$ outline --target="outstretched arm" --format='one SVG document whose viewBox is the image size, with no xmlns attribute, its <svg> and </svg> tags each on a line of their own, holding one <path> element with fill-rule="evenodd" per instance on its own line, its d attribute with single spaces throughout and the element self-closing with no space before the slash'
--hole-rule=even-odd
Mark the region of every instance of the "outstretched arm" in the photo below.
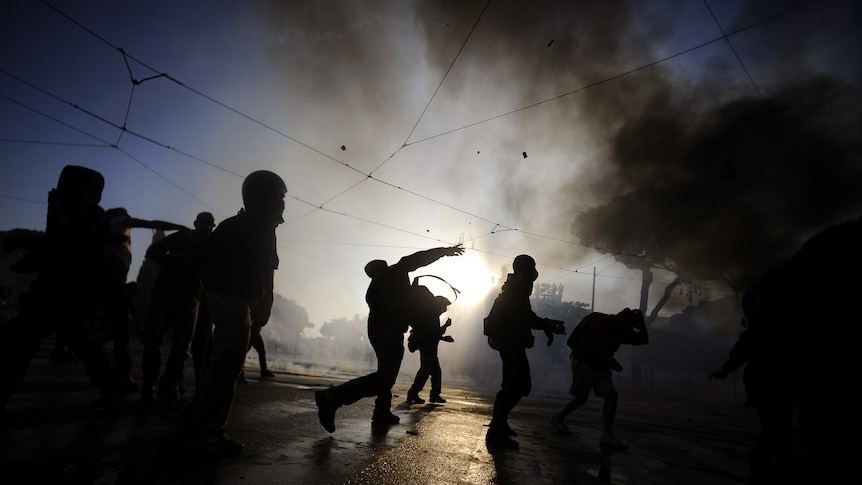
<svg viewBox="0 0 862 485">
<path fill-rule="evenodd" d="M 464 250 L 463 245 L 459 244 L 451 247 L 442 247 L 419 251 L 410 255 L 402 257 L 396 264 L 405 269 L 408 273 L 414 271 L 419 268 L 426 266 L 445 256 L 454 256 L 463 254 Z"/>
<path fill-rule="evenodd" d="M 542 319 L 543 321 L 543 325 L 541 329 L 543 330 L 548 340 L 547 345 L 549 346 L 553 344 L 555 334 L 566 334 L 565 326 L 565 322 L 560 320 L 551 319 L 546 317 Z"/>
<path fill-rule="evenodd" d="M 740 334 L 737 341 L 729 353 L 729 357 L 719 368 L 715 370 L 709 375 L 709 379 L 723 379 L 746 363 L 749 355 L 750 341 L 750 331 L 747 329 Z"/>
<path fill-rule="evenodd" d="M 159 220 L 146 220 L 129 217 L 127 227 L 130 228 L 146 228 L 158 230 L 172 231 L 175 230 L 192 230 L 182 225 Z"/>
</svg>

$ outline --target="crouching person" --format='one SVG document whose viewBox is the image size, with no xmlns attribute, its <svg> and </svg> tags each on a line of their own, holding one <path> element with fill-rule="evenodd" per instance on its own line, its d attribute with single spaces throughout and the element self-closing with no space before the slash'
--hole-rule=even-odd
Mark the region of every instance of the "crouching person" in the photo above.
<svg viewBox="0 0 862 485">
<path fill-rule="evenodd" d="M 566 343 L 573 349 L 571 354 L 573 378 L 569 393 L 574 397 L 556 414 L 550 417 L 551 424 L 558 432 L 567 434 L 571 432 L 564 421 L 566 417 L 587 402 L 591 390 L 604 400 L 602 413 L 603 423 L 603 432 L 600 439 L 600 446 L 618 449 L 625 449 L 629 446 L 614 436 L 612 430 L 616 412 L 618 397 L 612 378 L 612 371 L 620 372 L 624 369 L 615 358 L 614 354 L 622 344 L 635 345 L 643 345 L 648 343 L 648 336 L 642 311 L 626 308 L 614 315 L 595 312 L 586 316 L 572 333 Z"/>
</svg>

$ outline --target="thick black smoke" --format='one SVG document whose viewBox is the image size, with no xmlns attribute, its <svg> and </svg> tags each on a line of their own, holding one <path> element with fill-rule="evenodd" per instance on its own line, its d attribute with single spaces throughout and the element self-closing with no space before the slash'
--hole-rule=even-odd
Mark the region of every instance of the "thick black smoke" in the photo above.
<svg viewBox="0 0 862 485">
<path fill-rule="evenodd" d="M 862 68 L 850 53 L 862 52 L 858 23 L 860 7 L 841 1 L 787 2 L 748 2 L 737 8 L 721 2 L 646 2 L 617 0 L 419 1 L 385 6 L 347 2 L 280 2 L 269 4 L 268 19 L 277 38 L 273 56 L 304 69 L 285 73 L 285 82 L 317 95 L 309 114 L 343 112 L 372 100 L 370 119 L 384 120 L 383 124 L 361 124 L 362 116 L 328 116 L 333 132 L 366 126 L 371 168 L 404 139 L 404 120 L 416 121 L 438 80 L 444 80 L 429 109 L 452 114 L 452 121 L 437 130 L 453 129 L 535 104 L 531 109 L 482 126 L 505 144 L 498 151 L 519 156 L 528 144 L 531 158 L 516 166 L 500 162 L 484 171 L 496 184 L 486 198 L 498 200 L 507 224 L 548 235 L 549 228 L 570 227 L 572 236 L 591 246 L 640 256 L 685 278 L 722 278 L 735 288 L 796 249 L 804 239 L 828 225 L 862 215 L 859 137 L 862 92 L 857 82 Z M 404 87 L 416 69 L 412 53 L 401 58 L 393 41 L 423 38 L 429 78 L 420 95 Z M 559 250 L 560 265 L 580 262 L 577 247 Z M 404 118 L 377 116 L 400 102 Z M 551 190 L 542 183 L 549 179 L 558 185 Z M 388 144 L 379 137 L 396 132 Z M 302 126 L 323 126 L 311 119 Z M 299 48 L 314 43 L 314 52 Z"/>
<path fill-rule="evenodd" d="M 794 252 L 807 237 L 829 225 L 862 215 L 860 140 L 860 90 L 852 75 L 859 76 L 859 63 L 835 66 L 832 74 L 824 74 L 825 54 L 848 48 L 835 40 L 861 47 L 852 19 L 834 21 L 834 2 L 811 2 L 799 5 L 753 2 L 731 17 L 717 15 L 725 32 L 740 32 L 723 41 L 706 5 L 692 17 L 700 22 L 694 29 L 714 28 L 718 41 L 681 59 L 660 63 L 618 78 L 614 76 L 691 45 L 665 43 L 685 29 L 676 14 L 685 4 L 665 5 L 661 12 L 640 1 L 565 2 L 549 0 L 538 2 L 490 2 L 467 45 L 470 68 L 451 73 L 446 85 L 468 85 L 467 76 L 481 70 L 494 73 L 501 83 L 518 86 L 519 99 L 506 101 L 521 106 L 547 98 L 549 93 L 560 93 L 610 79 L 545 109 L 549 114 L 541 127 L 525 125 L 521 136 L 555 143 L 560 151 L 584 152 L 584 148 L 546 135 L 549 125 L 554 132 L 589 133 L 594 157 L 570 184 L 570 201 L 551 217 L 571 223 L 572 235 L 593 247 L 647 257 L 655 266 L 667 268 L 686 278 L 722 279 L 737 289 L 771 265 Z M 537 213 L 528 200 L 549 200 L 549 195 L 528 188 L 516 177 L 504 182 L 506 207 L 527 221 Z M 456 13 L 458 17 L 477 18 L 484 2 L 419 2 L 417 17 L 426 18 Z M 439 31 L 428 29 L 429 61 L 444 65 L 450 58 L 439 58 L 431 48 L 440 44 Z"/>
</svg>

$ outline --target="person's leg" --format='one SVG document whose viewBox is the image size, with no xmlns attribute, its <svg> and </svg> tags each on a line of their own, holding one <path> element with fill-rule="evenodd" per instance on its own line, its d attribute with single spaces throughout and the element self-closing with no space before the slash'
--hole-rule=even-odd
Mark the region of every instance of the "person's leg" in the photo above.
<svg viewBox="0 0 862 485">
<path fill-rule="evenodd" d="M 118 381 L 116 377 L 116 373 L 109 360 L 103 353 L 102 344 L 91 338 L 86 322 L 74 317 L 61 323 L 58 328 L 58 334 L 67 341 L 69 347 L 83 364 L 86 374 L 92 381 L 101 394 L 106 404 L 118 394 Z"/>
<path fill-rule="evenodd" d="M 611 374 L 610 372 L 599 376 L 594 387 L 596 395 L 604 399 L 602 411 L 603 426 L 603 430 L 600 441 L 601 446 L 619 449 L 625 449 L 629 446 L 617 438 L 613 433 L 613 427 L 617 407 L 618 395 L 613 383 Z"/>
<path fill-rule="evenodd" d="M 769 477 L 776 478 L 778 473 L 787 473 L 793 466 L 795 451 L 792 445 L 793 405 L 792 399 L 777 392 L 772 396 L 761 399 L 757 408 L 757 415 L 761 425 L 761 434 L 756 442 L 750 457 L 752 478 L 765 479 Z M 773 466 L 773 459 L 778 466 Z"/>
<path fill-rule="evenodd" d="M 558 416 L 561 420 L 567 416 L 582 406 L 588 401 L 588 397 L 577 397 L 568 401 L 559 412 L 556 416 Z"/>
<path fill-rule="evenodd" d="M 420 366 L 417 372 L 412 385 L 407 394 L 407 400 L 412 403 L 422 404 L 426 401 L 417 395 L 423 388 L 426 383 L 431 372 L 431 359 L 432 357 L 429 352 L 428 349 L 423 346 L 419 348 L 420 356 Z"/>
<path fill-rule="evenodd" d="M 172 316 L 170 321 L 172 336 L 171 346 L 162 376 L 159 385 L 159 391 L 164 393 L 169 398 L 176 399 L 184 392 L 183 385 L 186 364 L 189 358 L 191 345 L 198 313 L 198 302 L 193 300 L 184 300 L 175 306 L 175 312 Z"/>
<path fill-rule="evenodd" d="M 396 332 L 386 332 L 372 337 L 381 341 L 375 348 L 378 359 L 378 370 L 379 380 L 376 384 L 378 390 L 372 420 L 380 421 L 384 424 L 393 424 L 398 422 L 398 417 L 391 413 L 392 388 L 396 381 L 403 358 L 404 351 L 403 334 Z"/>
<path fill-rule="evenodd" d="M 247 351 L 251 324 L 250 309 L 248 305 L 232 298 L 219 298 L 211 295 L 209 300 L 211 315 L 213 319 L 212 347 L 209 361 L 201 383 L 194 396 L 195 405 L 194 432 L 197 439 L 206 441 L 214 439 L 218 440 L 226 437 L 224 427 L 228 419 L 236 387 L 236 382 L 242 367 Z"/>
<path fill-rule="evenodd" d="M 618 397 L 618 393 L 614 390 L 610 391 L 606 391 L 599 394 L 603 399 L 602 415 L 603 423 L 603 434 L 613 435 L 613 426 L 617 407 Z"/>
<path fill-rule="evenodd" d="M 508 424 L 508 417 L 510 412 L 522 398 L 528 395 L 531 389 L 531 383 L 529 365 L 524 348 L 507 349 L 503 348 L 500 352 L 503 370 L 503 378 L 500 390 L 497 394 L 494 404 L 492 418 L 486 437 L 487 443 L 509 448 L 517 448 L 519 444 L 510 437 L 517 435 Z"/>
<path fill-rule="evenodd" d="M 560 411 L 550 417 L 550 422 L 557 432 L 570 435 L 571 431 L 565 423 L 566 417 L 585 404 L 588 400 L 589 395 L 593 388 L 595 377 L 594 371 L 587 365 L 583 364 L 576 360 L 571 360 L 572 382 L 568 393 L 574 397 L 563 405 Z"/>
<path fill-rule="evenodd" d="M 129 297 L 126 293 L 124 283 L 117 282 L 116 287 L 112 286 L 110 293 L 110 299 L 107 303 L 106 311 L 111 323 L 114 365 L 120 381 L 126 390 L 135 391 L 139 388 L 132 375 L 132 366 L 133 360 L 130 347 L 131 343 L 131 325 L 130 302 Z"/>
<path fill-rule="evenodd" d="M 393 424 L 397 421 L 398 417 L 391 413 L 391 389 L 397 377 L 404 351 L 403 344 L 403 334 L 395 332 L 377 331 L 369 331 L 369 339 L 378 361 L 378 369 L 373 373 L 353 379 L 335 387 L 315 392 L 315 399 L 318 409 L 318 415 L 321 425 L 330 433 L 335 431 L 334 419 L 336 408 L 352 404 L 365 397 L 377 396 L 375 403 L 375 411 L 371 420 L 387 424 Z"/>
<path fill-rule="evenodd" d="M 162 348 L 167 330 L 166 324 L 170 311 L 166 306 L 165 295 L 153 290 L 147 316 L 143 328 L 143 345 L 141 361 L 142 369 L 141 399 L 146 400 L 151 399 L 158 381 L 161 367 Z"/>
<path fill-rule="evenodd" d="M 203 379 L 203 375 L 208 361 L 211 348 L 211 340 L 213 327 L 205 297 L 202 297 L 199 304 L 198 315 L 193 334 L 191 349 L 193 365 L 195 377 L 195 387 L 199 386 Z"/>
<path fill-rule="evenodd" d="M 260 373 L 262 378 L 270 377 L 274 377 L 275 374 L 271 372 L 268 368 L 265 344 L 262 337 L 261 331 L 262 331 L 261 327 L 255 326 L 257 331 L 253 331 L 251 343 L 252 346 L 258 354 Z"/>
<path fill-rule="evenodd" d="M 442 371 L 437 350 L 437 346 L 436 343 L 431 351 L 430 376 L 431 383 L 430 398 L 431 402 L 440 403 L 444 403 L 446 400 L 441 397 L 442 383 Z"/>
</svg>

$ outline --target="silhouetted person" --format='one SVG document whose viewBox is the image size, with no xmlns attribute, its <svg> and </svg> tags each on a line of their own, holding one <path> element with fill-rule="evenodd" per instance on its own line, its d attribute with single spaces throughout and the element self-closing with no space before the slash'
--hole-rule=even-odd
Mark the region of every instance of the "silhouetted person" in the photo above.
<svg viewBox="0 0 862 485">
<path fill-rule="evenodd" d="M 566 417 L 586 403 L 592 391 L 603 399 L 602 420 L 603 428 L 600 442 L 601 446 L 617 449 L 625 449 L 629 446 L 613 435 L 613 426 L 617 409 L 618 395 L 612 380 L 612 371 L 620 372 L 624 369 L 613 356 L 622 344 L 633 345 L 648 345 L 648 335 L 643 314 L 640 310 L 626 308 L 616 314 L 609 314 L 594 312 L 584 317 L 570 337 L 569 344 L 572 349 L 571 357 L 572 383 L 569 392 L 573 397 L 559 412 L 550 418 L 551 425 L 560 433 L 571 433 L 564 421 Z"/>
<path fill-rule="evenodd" d="M 211 212 L 200 212 L 196 217 L 193 230 L 178 231 L 150 245 L 146 253 L 146 258 L 155 263 L 161 268 L 151 290 L 149 307 L 144 326 L 144 343 L 142 359 L 143 384 L 141 390 L 141 399 L 146 402 L 152 399 L 155 391 L 171 400 L 177 400 L 184 392 L 184 369 L 189 357 L 196 325 L 199 318 L 204 289 L 197 266 L 193 262 L 195 246 L 212 233 L 216 223 Z M 167 360 L 160 376 L 163 343 L 170 332 L 171 345 Z"/>
<path fill-rule="evenodd" d="M 138 386 L 132 374 L 132 357 L 130 349 L 130 335 L 132 322 L 131 311 L 132 296 L 127 285 L 127 279 L 132 260 L 131 229 L 138 228 L 161 230 L 188 230 L 184 226 L 165 221 L 140 219 L 130 216 L 126 208 L 119 207 L 106 210 L 111 232 L 111 243 L 107 245 L 102 262 L 103 286 L 102 290 L 104 299 L 103 316 L 104 332 L 110 332 L 113 349 L 114 364 L 117 372 L 122 391 L 138 391 Z"/>
<path fill-rule="evenodd" d="M 266 358 L 266 352 L 264 342 L 261 333 L 263 326 L 256 322 L 253 322 L 251 332 L 248 350 L 254 349 L 257 353 L 260 367 L 260 378 L 266 378 L 275 377 L 275 374 L 269 370 Z M 242 383 L 247 383 L 244 372 L 244 370 L 240 375 L 239 382 Z"/>
<path fill-rule="evenodd" d="M 195 382 L 195 387 L 198 387 L 202 381 L 204 372 L 209 358 L 211 347 L 213 325 L 209 313 L 206 295 L 206 290 L 204 289 L 198 311 L 198 316 L 195 324 L 191 347 L 191 354 L 194 372 Z"/>
<path fill-rule="evenodd" d="M 338 386 L 316 392 L 315 396 L 320 424 L 331 433 L 335 430 L 335 414 L 338 407 L 352 404 L 365 397 L 376 396 L 372 424 L 379 426 L 396 425 L 401 419 L 391 412 L 392 388 L 397 378 L 404 354 L 404 335 L 407 331 L 413 309 L 410 304 L 412 295 L 409 273 L 432 263 L 445 256 L 461 255 L 465 249 L 460 245 L 449 247 L 441 247 L 417 252 L 403 257 L 396 263 L 390 266 L 384 260 L 373 260 L 365 265 L 365 273 L 372 279 L 365 296 L 369 307 L 368 326 L 368 337 L 378 361 L 377 370 L 370 374 L 353 379 Z"/>
<path fill-rule="evenodd" d="M 418 350 L 420 354 L 420 367 L 417 372 L 414 381 L 407 394 L 407 400 L 411 403 L 424 405 L 425 401 L 419 394 L 430 376 L 431 382 L 429 401 L 433 403 L 443 403 L 447 401 L 441 396 L 442 382 L 442 371 L 438 355 L 439 341 L 454 342 L 453 336 L 444 335 L 447 329 L 453 323 L 449 317 L 443 325 L 440 324 L 440 315 L 446 312 L 451 303 L 446 297 L 433 295 L 429 290 L 425 299 L 427 303 L 427 309 L 422 309 L 412 325 L 411 333 L 408 339 L 408 349 L 412 352 Z"/>
<path fill-rule="evenodd" d="M 535 260 L 531 256 L 524 254 L 516 257 L 513 262 L 513 273 L 509 274 L 485 321 L 485 331 L 490 346 L 499 352 L 502 363 L 502 379 L 501 388 L 495 399 L 492 418 L 486 436 L 486 444 L 490 447 L 516 449 L 520 444 L 512 438 L 518 434 L 508 425 L 509 414 L 522 398 L 528 396 L 531 390 L 531 375 L 526 350 L 534 345 L 533 330 L 542 330 L 548 338 L 548 345 L 552 344 L 554 334 L 565 334 L 565 327 L 562 321 L 539 317 L 533 312 L 529 298 L 533 290 L 533 283 L 538 277 Z"/>
<path fill-rule="evenodd" d="M 805 363 L 805 372 L 796 383 L 802 394 L 799 404 L 799 436 L 806 463 L 812 470 L 810 478 L 826 484 L 826 479 L 836 483 L 857 472 L 858 446 L 847 444 L 849 439 L 852 444 L 862 427 L 856 399 L 851 398 L 852 389 L 862 373 L 859 348 L 862 332 L 862 318 L 859 311 L 859 297 L 862 293 L 862 280 L 855 276 L 862 272 L 862 217 L 830 226 L 808 239 L 793 257 L 793 269 L 783 281 L 793 288 L 783 290 L 780 302 L 764 301 L 764 307 L 780 305 L 785 324 L 790 321 L 795 328 L 793 340 L 797 359 Z"/>
<path fill-rule="evenodd" d="M 743 296 L 743 330 L 729 353 L 728 359 L 717 369 L 710 374 L 709 378 L 722 379 L 744 365 L 743 378 L 746 394 L 746 405 L 756 409 L 761 431 L 749 458 L 751 478 L 758 481 L 778 478 L 775 473 L 793 466 L 796 456 L 792 443 L 794 409 L 801 394 L 797 390 L 803 367 L 796 361 L 801 357 L 789 340 L 780 337 L 775 333 L 790 330 L 790 321 L 783 322 L 789 328 L 782 330 L 774 327 L 767 309 L 763 309 L 765 285 L 769 285 L 772 290 L 775 277 L 783 273 L 785 278 L 789 276 L 783 267 L 776 267 L 764 279 L 749 286 Z"/>
<path fill-rule="evenodd" d="M 746 404 L 756 409 L 761 431 L 750 456 L 751 478 L 755 482 L 777 483 L 800 479 L 811 482 L 836 483 L 855 471 L 856 449 L 843 443 L 857 434 L 861 425 L 855 400 L 841 397 L 848 384 L 857 380 L 861 371 L 858 354 L 860 320 L 857 300 L 862 291 L 862 283 L 846 276 L 862 272 L 862 218 L 833 225 L 810 237 L 790 259 L 772 268 L 743 295 L 743 305 L 746 324 L 727 361 L 710 376 L 720 379 L 744 363 L 743 379 L 747 397 Z M 798 405 L 799 450 L 795 448 L 794 411 Z M 824 284 L 837 281 L 841 284 Z"/>
<path fill-rule="evenodd" d="M 110 228 L 105 212 L 99 205 L 105 178 L 98 172 L 85 167 L 68 165 L 61 172 L 57 186 L 48 193 L 48 210 L 45 234 L 25 241 L 6 241 L 6 249 L 11 250 L 21 243 L 31 249 L 30 253 L 13 265 L 13 270 L 21 272 L 36 272 L 37 276 L 30 289 L 22 296 L 18 315 L 15 319 L 1 323 L 3 337 L 0 341 L 0 406 L 4 407 L 25 376 L 28 365 L 40 346 L 41 339 L 56 332 L 83 364 L 86 372 L 101 393 L 103 403 L 113 398 L 118 392 L 116 377 L 108 359 L 102 353 L 100 343 L 91 335 L 88 324 L 96 320 L 104 298 L 99 292 L 102 280 L 101 263 L 105 249 L 111 240 Z"/>
<path fill-rule="evenodd" d="M 237 453 L 244 446 L 230 437 L 224 427 L 228 420 L 238 378 L 242 370 L 247 352 L 252 321 L 266 322 L 269 318 L 274 300 L 274 273 L 279 263 L 276 247 L 276 227 L 283 222 L 284 198 L 287 189 L 283 180 L 273 172 L 261 170 L 250 174 L 243 180 L 242 189 L 243 208 L 238 214 L 221 222 L 209 237 L 199 245 L 199 262 L 202 278 L 207 295 L 207 306 L 213 326 L 209 359 L 188 411 L 181 414 L 179 424 L 190 430 L 192 442 L 208 450 L 224 453 Z"/>
</svg>

